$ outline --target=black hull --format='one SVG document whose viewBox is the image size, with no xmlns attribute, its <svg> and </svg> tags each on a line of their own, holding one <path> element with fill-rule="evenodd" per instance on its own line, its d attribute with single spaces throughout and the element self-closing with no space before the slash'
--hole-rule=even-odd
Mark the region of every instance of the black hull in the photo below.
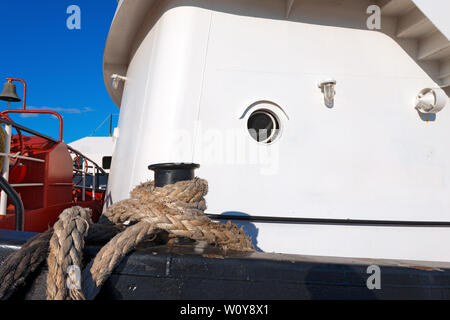
<svg viewBox="0 0 450 320">
<path fill-rule="evenodd" d="M 317 299 L 450 299 L 450 264 L 384 260 L 333 258 L 263 253 L 245 254 L 223 252 L 210 247 L 203 251 L 191 245 L 159 246 L 144 243 L 118 266 L 96 299 L 155 300 L 163 299 L 168 300 L 178 299 L 189 300 L 266 300 Z M 11 299 L 45 299 L 46 268 L 44 266 L 27 280 L 27 284 L 13 295 Z M 0 263 L 11 252 L 18 249 L 33 234 L 7 231 L 0 231 Z M 366 269 L 370 265 L 378 265 L 381 269 L 381 289 L 368 290 L 366 283 L 369 276 Z M 85 251 L 86 260 L 92 258 L 98 251 L 100 247 L 88 246 Z"/>
</svg>

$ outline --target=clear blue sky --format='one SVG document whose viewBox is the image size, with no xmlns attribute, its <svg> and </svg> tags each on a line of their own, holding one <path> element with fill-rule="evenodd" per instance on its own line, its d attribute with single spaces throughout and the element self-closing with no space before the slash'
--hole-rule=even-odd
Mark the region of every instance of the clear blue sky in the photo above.
<svg viewBox="0 0 450 320">
<path fill-rule="evenodd" d="M 6 77 L 23 78 L 28 84 L 27 106 L 52 109 L 61 113 L 64 119 L 64 141 L 68 143 L 91 134 L 110 113 L 118 114 L 119 110 L 113 103 L 105 89 L 102 72 L 102 58 L 108 32 L 117 4 L 117 0 L 14 0 L 10 1 L 2 0 L 0 4 L 0 86 L 2 90 Z M 21 124 L 56 138 L 58 134 L 58 121 L 49 116 L 25 117 L 13 114 L 12 119 Z M 69 30 L 65 24 L 70 15 L 65 12 L 70 5 L 78 5 L 81 10 L 81 30 Z M 109 122 L 94 135 L 109 135 Z M 0 101 L 0 110 L 4 110 L 8 107 L 6 102 Z M 18 95 L 22 97 L 22 84 L 17 84 Z M 21 108 L 21 103 L 11 103 L 11 108 Z M 115 124 L 119 117 L 115 116 Z"/>
</svg>

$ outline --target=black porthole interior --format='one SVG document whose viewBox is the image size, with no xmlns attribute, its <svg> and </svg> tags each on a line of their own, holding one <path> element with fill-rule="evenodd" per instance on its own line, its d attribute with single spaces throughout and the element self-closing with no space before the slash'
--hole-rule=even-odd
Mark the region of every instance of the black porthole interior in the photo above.
<svg viewBox="0 0 450 320">
<path fill-rule="evenodd" d="M 248 119 L 247 126 L 249 132 L 252 138 L 258 142 L 263 143 L 270 143 L 274 141 L 278 135 L 280 128 L 280 124 L 278 119 L 276 115 L 268 110 L 262 109 L 253 112 Z"/>
</svg>

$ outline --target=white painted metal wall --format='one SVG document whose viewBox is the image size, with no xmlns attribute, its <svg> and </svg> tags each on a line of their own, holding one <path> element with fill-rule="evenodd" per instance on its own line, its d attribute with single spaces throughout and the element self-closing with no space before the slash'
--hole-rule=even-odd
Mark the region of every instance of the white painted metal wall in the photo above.
<svg viewBox="0 0 450 320">
<path fill-rule="evenodd" d="M 450 25 L 448 16 L 450 11 L 450 2 L 447 0 L 435 0 L 431 1 L 427 0 L 412 0 L 415 4 L 428 18 L 432 20 L 433 24 L 450 40 Z"/>
<path fill-rule="evenodd" d="M 164 162 L 197 162 L 203 165 L 197 174 L 209 181 L 208 212 L 215 213 L 231 212 L 248 215 L 348 219 L 450 221 L 450 151 L 446 138 L 450 136 L 450 108 L 446 108 L 429 122 L 413 109 L 414 98 L 421 89 L 437 85 L 397 42 L 384 33 L 367 30 L 365 25 L 367 1 L 327 2 L 323 8 L 308 0 L 304 6 L 294 7 L 289 20 L 273 17 L 272 11 L 283 12 L 284 1 L 232 1 L 231 5 L 209 10 L 205 3 L 180 6 L 178 1 L 165 1 L 158 8 L 162 14 L 140 44 L 129 64 L 119 120 L 119 133 L 111 169 L 109 191 L 114 202 L 127 198 L 130 190 L 139 183 L 152 178 L 147 165 Z M 450 261 L 450 250 L 441 244 L 450 242 L 450 228 L 405 228 L 322 226 L 267 224 L 247 225 L 246 229 L 255 236 L 259 248 L 265 251 L 318 255 Z M 282 122 L 282 136 L 274 144 L 261 146 L 252 141 L 246 129 L 246 117 L 241 118 L 249 106 L 260 100 L 268 100 L 281 107 L 275 109 Z M 334 108 L 325 107 L 317 82 L 330 77 L 337 79 Z M 231 154 L 229 132 L 238 135 L 237 139 L 259 154 L 259 164 L 250 164 L 249 155 Z M 244 14 L 234 11 L 241 4 Z"/>
</svg>

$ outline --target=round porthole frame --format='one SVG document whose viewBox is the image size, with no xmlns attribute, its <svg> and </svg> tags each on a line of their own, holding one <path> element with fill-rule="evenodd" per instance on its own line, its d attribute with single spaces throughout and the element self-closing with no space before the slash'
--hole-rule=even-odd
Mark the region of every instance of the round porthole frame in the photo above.
<svg viewBox="0 0 450 320">
<path fill-rule="evenodd" d="M 288 119 L 287 115 L 281 107 L 276 104 L 272 102 L 266 101 L 261 101 L 253 104 L 246 108 L 245 112 L 241 117 L 243 127 L 248 138 L 254 143 L 260 146 L 269 146 L 279 141 L 282 136 L 284 129 L 286 123 Z M 248 123 L 251 117 L 258 113 L 265 113 L 274 118 L 275 122 L 277 123 L 279 128 L 274 135 L 263 141 L 259 141 L 252 135 L 248 126 Z"/>
</svg>

